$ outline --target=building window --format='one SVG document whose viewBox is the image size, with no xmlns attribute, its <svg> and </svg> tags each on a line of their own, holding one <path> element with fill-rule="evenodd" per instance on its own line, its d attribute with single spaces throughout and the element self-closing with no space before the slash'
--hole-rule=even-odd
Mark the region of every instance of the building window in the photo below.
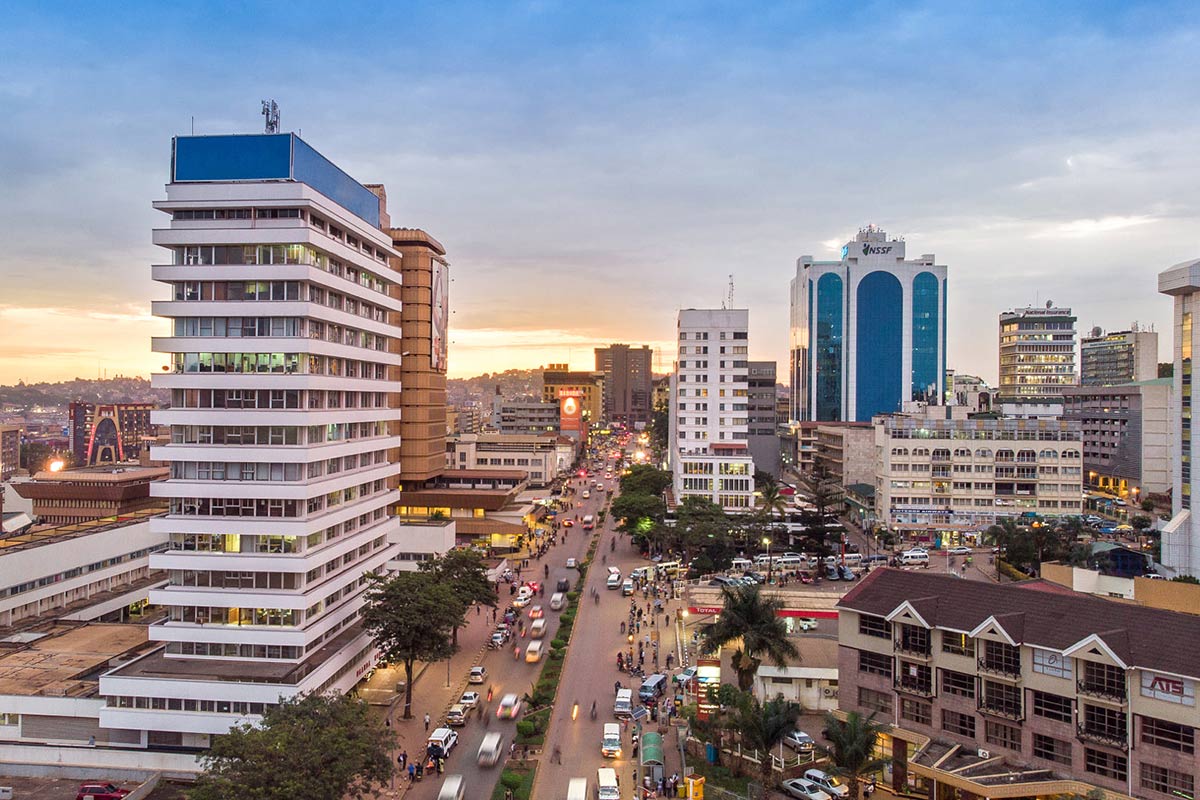
<svg viewBox="0 0 1200 800">
<path fill-rule="evenodd" d="M 1071 679 L 1072 675 L 1071 659 L 1065 657 L 1059 653 L 1043 649 L 1034 649 L 1032 656 L 1032 667 L 1034 672 L 1060 678 Z"/>
<path fill-rule="evenodd" d="M 975 736 L 975 718 L 971 715 L 961 713 L 944 709 L 942 711 L 942 729 L 948 732 L 973 739 Z"/>
<path fill-rule="evenodd" d="M 932 678 L 932 671 L 929 666 L 901 661 L 896 682 L 896 688 L 907 691 L 929 696 L 933 695 Z"/>
<path fill-rule="evenodd" d="M 1120 668 L 1106 664 L 1084 661 L 1079 688 L 1082 693 L 1123 701 L 1126 695 L 1125 688 L 1125 672 Z"/>
<path fill-rule="evenodd" d="M 982 695 L 980 699 L 980 709 L 989 713 L 1019 720 L 1022 716 L 1021 688 L 989 680 L 984 680 L 982 690 Z"/>
<path fill-rule="evenodd" d="M 859 614 L 859 633 L 863 635 L 871 636 L 880 638 L 891 639 L 891 625 L 884 618 L 863 614 Z"/>
<path fill-rule="evenodd" d="M 1085 758 L 1085 771 L 1119 781 L 1126 781 L 1129 762 L 1125 756 L 1097 750 L 1090 748 L 1085 748 L 1084 752 Z"/>
<path fill-rule="evenodd" d="M 1081 734 L 1089 738 L 1098 740 L 1106 744 L 1123 747 L 1126 743 L 1127 726 L 1126 721 L 1126 713 L 1121 710 L 1088 704 L 1084 704 L 1081 713 Z"/>
<path fill-rule="evenodd" d="M 891 656 L 884 655 L 867 651 L 859 651 L 859 671 L 865 673 L 881 675 L 890 679 L 893 673 L 893 660 Z"/>
<path fill-rule="evenodd" d="M 1141 788 L 1159 792 L 1177 797 L 1194 797 L 1195 782 L 1192 774 L 1181 772 L 1160 766 L 1142 763 L 1141 768 L 1140 784 Z"/>
<path fill-rule="evenodd" d="M 892 714 L 892 696 L 891 694 L 870 689 L 863 687 L 859 687 L 858 692 L 858 705 L 865 708 L 885 714 Z"/>
<path fill-rule="evenodd" d="M 900 624 L 899 629 L 899 635 L 896 641 L 896 648 L 900 651 L 922 655 L 928 655 L 930 651 L 930 633 L 928 629 L 914 625 Z"/>
<path fill-rule="evenodd" d="M 943 693 L 955 695 L 973 699 L 975 695 L 975 676 L 950 670 L 941 670 Z"/>
<path fill-rule="evenodd" d="M 929 726 L 932 722 L 932 709 L 930 704 L 906 698 L 901 698 L 900 715 L 902 719 L 919 724 Z"/>
<path fill-rule="evenodd" d="M 973 641 L 968 634 L 962 633 L 958 633 L 942 632 L 942 651 L 945 652 L 970 657 L 974 657 L 975 650 Z"/>
<path fill-rule="evenodd" d="M 1060 764 L 1068 765 L 1072 764 L 1071 743 L 1042 734 L 1034 733 L 1032 738 L 1033 752 L 1034 757 Z"/>
<path fill-rule="evenodd" d="M 1068 723 L 1072 722 L 1072 708 L 1073 704 L 1070 698 L 1034 690 L 1033 695 L 1033 715 Z"/>
<path fill-rule="evenodd" d="M 986 671 L 1012 676 L 1019 676 L 1021 672 L 1020 649 L 1004 642 L 984 641 L 984 652 L 978 663 L 980 668 Z"/>
<path fill-rule="evenodd" d="M 1150 717 L 1141 717 L 1141 742 L 1192 755 L 1195 751 L 1195 731 L 1193 727 Z"/>
<path fill-rule="evenodd" d="M 1021 729 L 1016 726 L 989 720 L 985 720 L 985 738 L 987 743 L 1015 751 L 1021 751 Z"/>
</svg>

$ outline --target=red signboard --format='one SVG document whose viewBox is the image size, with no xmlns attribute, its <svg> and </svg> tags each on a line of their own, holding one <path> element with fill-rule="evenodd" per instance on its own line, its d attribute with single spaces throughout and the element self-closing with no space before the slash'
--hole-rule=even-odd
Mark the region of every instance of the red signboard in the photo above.
<svg viewBox="0 0 1200 800">
<path fill-rule="evenodd" d="M 582 405 L 583 397 L 582 393 L 563 390 L 560 394 L 560 432 L 582 432 Z"/>
</svg>

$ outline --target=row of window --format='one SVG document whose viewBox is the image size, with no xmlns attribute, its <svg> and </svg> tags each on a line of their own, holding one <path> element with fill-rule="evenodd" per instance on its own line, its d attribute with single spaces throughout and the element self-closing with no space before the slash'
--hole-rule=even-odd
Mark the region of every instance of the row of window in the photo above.
<svg viewBox="0 0 1200 800">
<path fill-rule="evenodd" d="M 346 265 L 322 252 L 303 244 L 259 244 L 255 245 L 191 245 L 174 248 L 174 264 L 179 265 L 203 265 L 207 266 L 240 265 L 299 265 L 314 266 L 350 281 L 360 286 L 381 293 L 388 292 L 388 284 L 378 276 L 357 267 Z"/>
<path fill-rule="evenodd" d="M 276 481 L 302 481 L 371 467 L 386 462 L 387 453 L 383 450 L 351 455 L 307 463 L 214 462 L 206 461 L 177 461 L 171 463 L 171 477 L 176 479 L 195 480 Z"/>
<path fill-rule="evenodd" d="M 747 332 L 743 331 L 735 331 L 731 332 L 719 331 L 719 340 L 733 339 L 731 340 L 744 340 L 748 338 Z M 709 338 L 709 331 L 698 331 L 691 334 L 691 339 L 699 341 L 707 341 Z M 687 331 L 681 331 L 679 337 L 680 341 L 685 341 L 689 339 L 689 335 Z"/>
<path fill-rule="evenodd" d="M 173 389 L 171 408 L 210 408 L 252 410 L 273 410 L 335 408 L 387 408 L 388 392 L 368 392 L 277 389 Z"/>
<path fill-rule="evenodd" d="M 177 337 L 220 338 L 260 338 L 264 337 L 293 338 L 302 337 L 371 350 L 387 352 L 389 341 L 387 337 L 349 327 L 296 317 L 176 317 L 173 321 L 173 334 Z"/>
<path fill-rule="evenodd" d="M 271 445 L 311 445 L 384 436 L 388 434 L 388 423 L 384 421 L 333 423 L 327 425 L 305 426 L 245 426 L 171 425 L 172 444 Z"/>
<path fill-rule="evenodd" d="M 388 322 L 388 312 L 386 308 L 300 281 L 173 281 L 173 300 L 183 302 L 253 302 L 306 301 L 381 323 Z"/>
<path fill-rule="evenodd" d="M 290 554 L 313 550 L 326 542 L 330 542 L 379 522 L 387 517 L 386 509 L 378 508 L 303 537 L 273 534 L 194 534 L 174 533 L 170 535 L 169 548 L 174 551 L 186 551 L 224 553 Z"/>
</svg>

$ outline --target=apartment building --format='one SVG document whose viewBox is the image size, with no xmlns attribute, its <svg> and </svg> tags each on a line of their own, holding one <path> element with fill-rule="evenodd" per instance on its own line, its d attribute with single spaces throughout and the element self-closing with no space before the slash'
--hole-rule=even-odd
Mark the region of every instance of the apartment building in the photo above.
<svg viewBox="0 0 1200 800">
<path fill-rule="evenodd" d="M 834 425 L 825 423 L 816 428 L 816 452 L 814 463 L 816 469 L 830 485 L 843 489 L 855 484 L 874 485 L 876 462 L 874 431 L 870 423 L 849 423 Z"/>
<path fill-rule="evenodd" d="M 1061 407 L 1063 388 L 1079 384 L 1076 369 L 1076 318 L 1069 308 L 1054 307 L 1051 301 L 1043 307 L 1028 307 L 1002 312 L 999 317 L 999 383 L 994 402 L 1007 406 L 1013 406 L 1012 413 L 1052 414 Z"/>
<path fill-rule="evenodd" d="M 1177 574 L 1200 576 L 1200 518 L 1192 514 L 1192 497 L 1200 494 L 1200 470 L 1191 470 L 1192 455 L 1200 450 L 1200 426 L 1193 426 L 1193 411 L 1197 404 L 1197 384 L 1193 379 L 1193 354 L 1200 345 L 1200 326 L 1195 324 L 1194 315 L 1200 302 L 1200 260 L 1191 260 L 1173 266 L 1159 274 L 1159 292 L 1173 297 L 1173 395 L 1170 414 L 1172 453 L 1172 518 L 1162 531 L 1162 564 Z"/>
<path fill-rule="evenodd" d="M 841 599 L 839 607 L 839 708 L 871 715 L 890 726 L 880 745 L 891 758 L 893 788 L 943 798 L 952 790 L 964 797 L 991 798 L 1089 796 L 1097 788 L 1111 796 L 1160 800 L 1193 796 L 1200 763 L 1196 753 L 1196 687 L 1200 674 L 1200 617 L 1116 602 L 1079 594 L 1044 582 L 998 585 L 932 573 L 877 569 Z"/>
<path fill-rule="evenodd" d="M 579 397 L 582 421 L 590 426 L 604 420 L 605 373 L 601 371 L 590 372 L 570 370 L 569 364 L 555 363 L 547 366 L 543 372 L 542 401 L 548 403 L 559 404 L 561 397 Z"/>
<path fill-rule="evenodd" d="M 446 478 L 453 478 L 452 470 L 521 470 L 527 472 L 529 484 L 535 488 L 545 487 L 574 465 L 577 455 L 577 444 L 574 440 L 554 433 L 524 434 L 479 433 L 447 437 L 445 458 Z"/>
<path fill-rule="evenodd" d="M 1081 386 L 1110 386 L 1152 380 L 1158 377 L 1158 333 L 1153 330 L 1141 330 L 1136 325 L 1130 330 L 1105 332 L 1099 328 L 1093 328 L 1089 335 L 1082 337 L 1080 342 Z"/>
<path fill-rule="evenodd" d="M 648 423 L 650 419 L 652 387 L 652 352 L 648 345 L 634 346 L 626 344 L 613 344 L 594 350 L 596 371 L 604 374 L 604 421 L 617 422 L 632 427 Z"/>
<path fill-rule="evenodd" d="M 750 510 L 754 504 L 754 463 L 748 446 L 749 412 L 748 311 L 744 309 L 684 309 L 679 312 L 677 329 L 678 355 L 671 383 L 671 409 L 668 441 L 674 499 L 678 502 L 689 496 L 704 497 L 728 510 Z"/>
<path fill-rule="evenodd" d="M 1063 389 L 1063 419 L 1079 422 L 1082 432 L 1084 483 L 1088 488 L 1108 493 L 1135 503 L 1152 495 L 1167 495 L 1171 486 L 1171 437 L 1169 413 L 1173 387 L 1173 378 L 1156 378 L 1146 381 L 1116 385 L 1087 385 Z"/>
<path fill-rule="evenodd" d="M 877 516 L 897 533 L 910 540 L 956 544 L 968 540 L 1003 516 L 1080 514 L 1082 505 L 1082 433 L 1078 422 L 1051 419 L 971 418 L 949 415 L 953 408 L 931 407 L 919 414 L 879 416 L 873 421 L 876 459 L 875 494 Z"/>
</svg>

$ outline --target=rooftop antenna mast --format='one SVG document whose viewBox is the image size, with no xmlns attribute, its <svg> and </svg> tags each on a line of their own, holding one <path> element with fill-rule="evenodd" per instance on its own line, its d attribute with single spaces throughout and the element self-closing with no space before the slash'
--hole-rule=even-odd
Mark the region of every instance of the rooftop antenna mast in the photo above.
<svg viewBox="0 0 1200 800">
<path fill-rule="evenodd" d="M 723 301 L 722 308 L 724 309 L 728 309 L 732 308 L 734 292 L 734 283 L 732 275 L 730 273 L 728 282 L 726 296 Z"/>
<path fill-rule="evenodd" d="M 280 127 L 280 120 L 279 107 L 273 99 L 261 101 L 261 113 L 265 119 L 265 134 L 274 134 L 279 133 Z"/>
</svg>

